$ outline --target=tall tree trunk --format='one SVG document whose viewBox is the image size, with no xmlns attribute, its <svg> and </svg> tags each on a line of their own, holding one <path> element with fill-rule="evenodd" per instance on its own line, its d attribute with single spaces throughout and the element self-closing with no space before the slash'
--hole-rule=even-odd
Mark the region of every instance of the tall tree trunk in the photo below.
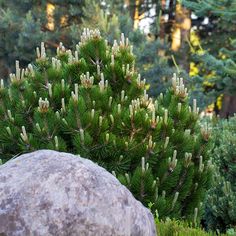
<svg viewBox="0 0 236 236">
<path fill-rule="evenodd" d="M 219 112 L 221 118 L 227 118 L 234 115 L 236 112 L 236 96 L 224 95 L 222 104 L 222 108 L 220 112 L 220 114 Z"/>
<path fill-rule="evenodd" d="M 133 20 L 134 18 L 134 26 L 133 24 L 134 29 L 138 29 L 140 19 L 139 16 L 139 7 L 140 1 L 139 0 L 135 0 L 135 5 L 134 16 Z"/>
<path fill-rule="evenodd" d="M 143 4 L 144 4 L 144 0 L 125 0 L 124 2 L 127 7 L 128 7 L 131 19 L 133 20 L 133 28 L 136 29 L 139 27 L 139 23 L 141 19 L 145 16 L 146 11 L 145 10 L 141 12 L 140 9 Z"/>
<path fill-rule="evenodd" d="M 9 68 L 7 67 L 6 62 L 5 60 L 0 58 L 0 79 L 4 79 L 6 81 L 8 78 L 10 71 L 9 73 Z"/>
<path fill-rule="evenodd" d="M 181 51 L 181 56 L 178 61 L 179 64 L 187 71 L 189 71 L 189 59 L 188 61 L 189 53 L 189 46 L 188 42 L 190 38 L 191 20 L 191 12 L 187 9 L 183 7 L 180 3 L 177 3 L 176 6 L 175 21 L 173 26 L 172 35 L 172 42 L 171 47 L 173 51 Z"/>
<path fill-rule="evenodd" d="M 160 17 L 159 21 L 160 25 L 159 27 L 160 31 L 159 34 L 160 40 L 164 42 L 165 36 L 166 36 L 165 31 L 165 20 L 163 12 L 164 12 L 166 3 L 166 0 L 161 0 L 161 3 L 159 4 L 157 4 L 156 15 L 158 15 Z"/>
<path fill-rule="evenodd" d="M 129 14 L 133 22 L 133 27 L 134 25 L 136 10 L 136 1 L 138 0 L 125 0 L 124 2 L 127 7 L 128 11 L 129 9 Z M 138 12 L 138 9 L 137 10 Z"/>
<path fill-rule="evenodd" d="M 169 2 L 168 17 L 168 23 L 167 21 L 165 29 L 167 36 L 168 34 L 168 40 L 171 42 L 172 41 L 171 36 L 173 25 L 175 21 L 175 17 L 176 5 L 176 0 L 170 0 Z"/>
<path fill-rule="evenodd" d="M 156 14 L 158 18 L 159 22 L 158 30 L 157 34 L 158 33 L 157 37 L 164 45 L 164 43 L 166 36 L 165 23 L 166 25 L 165 19 L 163 13 L 164 9 L 165 11 L 166 0 L 159 0 L 157 4 L 156 5 Z M 165 50 L 159 49 L 158 52 L 158 56 L 163 57 L 161 56 L 165 56 Z"/>
<path fill-rule="evenodd" d="M 46 7 L 47 23 L 47 28 L 51 31 L 53 31 L 55 29 L 54 14 L 55 6 L 53 4 L 49 3 L 48 2 Z"/>
</svg>

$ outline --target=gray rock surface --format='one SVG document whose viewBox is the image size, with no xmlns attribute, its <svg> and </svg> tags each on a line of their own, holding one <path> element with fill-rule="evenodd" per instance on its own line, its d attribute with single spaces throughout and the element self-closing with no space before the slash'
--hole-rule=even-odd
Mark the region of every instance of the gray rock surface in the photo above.
<svg viewBox="0 0 236 236">
<path fill-rule="evenodd" d="M 134 198 L 127 188 L 120 184 L 118 180 L 104 169 L 95 164 L 89 160 L 70 154 L 47 150 L 41 150 L 35 152 L 23 155 L 0 166 L 0 235 L 17 236 L 47 236 L 51 235 L 60 236 L 106 236 L 110 235 L 115 236 L 152 236 L 156 235 L 155 226 L 152 214 L 138 201 Z"/>
</svg>

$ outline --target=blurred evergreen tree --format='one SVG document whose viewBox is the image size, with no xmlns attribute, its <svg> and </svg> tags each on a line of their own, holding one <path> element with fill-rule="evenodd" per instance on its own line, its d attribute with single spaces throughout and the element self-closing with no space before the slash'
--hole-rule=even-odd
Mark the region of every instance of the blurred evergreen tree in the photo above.
<svg viewBox="0 0 236 236">
<path fill-rule="evenodd" d="M 98 29 L 99 29 L 102 34 L 106 36 L 109 43 L 113 42 L 115 38 L 119 38 L 120 34 L 121 34 L 120 27 L 120 20 L 118 19 L 118 15 L 114 13 L 110 13 L 110 9 L 114 7 L 107 2 L 102 4 L 97 1 L 93 0 L 85 0 L 85 5 L 83 8 L 83 16 L 81 20 L 82 20 L 81 31 L 82 33 L 83 28 Z M 126 18 L 126 21 L 122 23 L 127 24 L 129 19 L 129 18 Z M 130 31 L 131 30 L 133 29 L 128 26 Z M 118 11 L 115 12 L 118 13 Z"/>
<path fill-rule="evenodd" d="M 36 47 L 37 43 L 40 41 L 44 41 L 49 49 L 58 47 L 60 40 L 67 46 L 75 44 L 78 40 L 78 35 L 73 34 L 71 29 L 81 23 L 83 0 L 68 0 L 64 1 L 54 0 L 49 1 L 43 0 L 38 1 L 34 0 L 0 0 L 0 33 L 1 37 L 0 46 L 0 77 L 6 77 L 14 65 L 15 59 L 20 59 L 23 66 L 25 66 L 32 61 L 35 55 L 31 53 Z"/>
<path fill-rule="evenodd" d="M 219 101 L 219 96 L 223 94 L 222 108 L 220 112 L 221 117 L 225 117 L 232 116 L 236 111 L 236 81 L 235 77 L 236 73 L 236 4 L 235 0 L 224 0 L 220 1 L 210 0 L 205 1 L 187 0 L 183 0 L 184 5 L 193 11 L 197 18 L 194 22 L 194 24 L 197 28 L 197 32 L 201 39 L 201 46 L 199 45 L 201 53 L 194 55 L 194 59 L 199 69 L 199 73 L 193 80 L 193 86 L 195 89 L 195 94 L 197 94 L 205 100 L 205 104 L 208 105 L 213 102 Z M 221 106 L 215 106 L 217 112 Z"/>
<path fill-rule="evenodd" d="M 105 35 L 110 43 L 122 32 L 126 35 L 134 46 L 134 52 L 136 56 L 136 62 L 142 77 L 146 78 L 148 83 L 151 84 L 149 94 L 153 96 L 165 91 L 170 85 L 171 81 L 169 79 L 174 72 L 181 76 L 186 78 L 187 75 L 183 69 L 175 67 L 171 57 L 170 44 L 167 39 L 162 40 L 156 33 L 159 29 L 159 20 L 152 25 L 150 34 L 148 36 L 138 28 L 134 30 L 133 24 L 133 20 L 127 12 L 127 5 L 118 4 L 113 0 L 107 1 L 102 5 L 98 4 L 97 1 L 91 0 L 85 0 L 84 17 L 82 17 L 82 28 L 87 27 L 94 29 L 99 28 L 104 36 Z"/>
<path fill-rule="evenodd" d="M 155 6 L 155 1 L 150 2 L 146 1 L 118 1 L 114 0 L 100 1 L 90 0 L 80 1 L 74 0 L 60 1 L 56 0 L 50 1 L 42 0 L 40 1 L 26 0 L 16 2 L 12 0 L 6 1 L 0 0 L 0 4 L 2 13 L 0 16 L 0 31 L 4 38 L 0 43 L 0 77 L 6 78 L 8 74 L 12 69 L 15 60 L 19 59 L 23 67 L 32 61 L 33 57 L 32 51 L 36 48 L 37 42 L 44 41 L 47 49 L 51 49 L 56 48 L 61 41 L 68 48 L 75 46 L 78 41 L 78 37 L 81 33 L 83 28 L 100 29 L 102 35 L 106 36 L 110 43 L 123 32 L 128 37 L 134 46 L 134 51 L 139 68 L 142 76 L 147 79 L 150 85 L 150 95 L 155 96 L 161 92 L 164 92 L 170 84 L 169 79 L 174 72 L 183 77 L 187 77 L 183 70 L 177 70 L 172 61 L 170 47 L 170 43 L 167 38 L 160 37 L 161 25 L 159 13 L 164 6 L 157 4 Z M 139 29 L 134 29 L 134 20 L 126 10 L 136 7 L 141 10 L 138 12 L 147 16 L 150 9 L 154 8 L 156 12 L 152 26 L 150 35 L 148 37 Z M 166 9 L 163 14 L 167 14 Z"/>
</svg>

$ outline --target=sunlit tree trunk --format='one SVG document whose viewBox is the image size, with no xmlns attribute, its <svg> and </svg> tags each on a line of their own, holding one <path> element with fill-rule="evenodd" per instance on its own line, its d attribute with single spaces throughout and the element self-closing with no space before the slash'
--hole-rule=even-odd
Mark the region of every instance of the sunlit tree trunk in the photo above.
<svg viewBox="0 0 236 236">
<path fill-rule="evenodd" d="M 136 0 L 124 0 L 124 2 L 126 6 L 129 11 L 129 14 L 131 18 L 133 21 L 134 23 L 134 17 L 136 8 L 134 7 L 136 2 Z"/>
<path fill-rule="evenodd" d="M 156 14 L 159 15 L 160 30 L 160 34 L 159 34 L 161 42 L 162 41 L 164 41 L 166 33 L 165 35 L 165 19 L 163 14 L 164 8 L 165 10 L 166 0 L 161 0 L 159 4 L 157 5 L 158 7 L 156 10 Z M 158 11 L 159 9 L 159 13 Z"/>
<path fill-rule="evenodd" d="M 165 23 L 165 19 L 163 13 L 166 4 L 166 0 L 160 0 L 156 5 L 156 14 L 158 18 L 158 24 L 159 22 L 157 38 L 164 44 L 164 43 L 166 36 Z M 160 56 L 160 57 L 165 55 L 165 50 L 158 49 L 158 56 Z"/>
<path fill-rule="evenodd" d="M 133 21 L 133 27 L 134 29 L 138 29 L 140 21 L 144 17 L 146 12 L 144 11 L 141 12 L 140 9 L 141 5 L 145 2 L 142 0 L 125 0 L 124 3 L 127 7 L 129 10 L 130 16 Z"/>
<path fill-rule="evenodd" d="M 175 16 L 175 20 L 173 25 L 172 36 L 172 42 L 171 47 L 173 51 L 180 51 L 181 49 L 181 56 L 178 62 L 186 71 L 189 71 L 189 63 L 188 59 L 189 51 L 189 46 L 188 41 L 190 41 L 191 18 L 190 11 L 182 6 L 180 3 L 177 3 L 176 6 Z"/>
<path fill-rule="evenodd" d="M 190 11 L 185 8 L 179 3 L 177 3 L 176 6 L 175 21 L 173 26 L 172 39 L 172 50 L 177 51 L 180 49 L 182 42 L 186 42 L 189 38 L 190 33 L 191 25 Z"/>
<path fill-rule="evenodd" d="M 140 18 L 139 13 L 139 7 L 140 1 L 139 0 L 135 0 L 135 4 L 134 19 L 134 29 L 137 29 L 139 25 Z"/>
<path fill-rule="evenodd" d="M 47 23 L 47 28 L 51 31 L 53 31 L 55 28 L 54 16 L 55 6 L 53 4 L 49 3 L 48 2 L 46 7 Z"/>
</svg>

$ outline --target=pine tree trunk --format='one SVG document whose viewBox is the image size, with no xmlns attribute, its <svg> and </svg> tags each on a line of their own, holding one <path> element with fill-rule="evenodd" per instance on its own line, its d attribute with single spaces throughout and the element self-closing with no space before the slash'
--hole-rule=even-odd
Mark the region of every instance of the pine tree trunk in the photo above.
<svg viewBox="0 0 236 236">
<path fill-rule="evenodd" d="M 138 29 L 140 20 L 143 18 L 146 12 L 144 11 L 145 12 L 140 12 L 140 6 L 145 2 L 142 0 L 125 0 L 124 3 L 127 7 L 128 7 L 130 16 L 133 21 L 133 27 L 134 29 Z"/>
<path fill-rule="evenodd" d="M 136 4 L 136 0 L 124 0 L 125 6 L 126 4 L 128 11 L 129 9 L 129 14 L 133 22 L 133 27 L 134 25 L 135 18 Z"/>
<path fill-rule="evenodd" d="M 134 25 L 133 25 L 135 30 L 138 29 L 140 19 L 139 18 L 139 7 L 140 1 L 139 0 L 135 0 L 135 5 L 134 16 L 133 20 L 134 18 Z"/>
<path fill-rule="evenodd" d="M 9 69 L 6 64 L 6 61 L 4 59 L 0 59 L 0 79 L 8 80 L 7 79 L 7 78 L 9 74 Z"/>
<path fill-rule="evenodd" d="M 160 11 L 161 9 L 162 13 L 160 17 L 160 34 L 159 34 L 160 36 L 160 40 L 163 41 L 164 41 L 165 37 L 165 19 L 163 15 L 163 12 L 166 2 L 166 0 L 161 0 L 160 9 L 159 9 Z M 158 15 L 161 13 L 157 12 L 156 13 Z M 156 10 L 157 11 L 158 11 L 158 9 Z"/>
<path fill-rule="evenodd" d="M 56 7 L 52 4 L 50 3 L 47 3 L 46 9 L 47 17 L 47 28 L 51 31 L 53 31 L 55 28 L 54 15 L 53 17 L 55 8 Z"/>
<path fill-rule="evenodd" d="M 159 24 L 159 30 L 157 38 L 159 38 L 160 41 L 164 44 L 165 39 L 166 35 L 166 30 L 165 23 L 166 25 L 165 19 L 163 13 L 164 7 L 165 9 L 166 0 L 161 0 L 161 2 L 159 2 L 156 6 L 156 14 L 159 18 L 160 16 L 159 22 L 160 26 Z M 163 56 L 164 58 L 165 54 L 165 50 L 159 49 L 158 52 L 158 56 L 162 57 Z"/>
<path fill-rule="evenodd" d="M 175 17 L 176 5 L 176 0 L 170 0 L 169 2 L 168 17 L 168 21 L 165 28 L 166 33 L 168 36 L 168 40 L 171 41 L 171 36 L 173 25 L 175 21 Z"/>
<path fill-rule="evenodd" d="M 220 117 L 223 118 L 227 118 L 234 115 L 235 112 L 236 114 L 236 96 L 224 95 L 223 101 L 222 104 L 222 108 L 220 112 Z"/>
<path fill-rule="evenodd" d="M 180 3 L 177 3 L 176 6 L 175 21 L 173 26 L 172 37 L 172 43 L 171 47 L 173 51 L 180 51 L 181 49 L 181 56 L 178 62 L 186 71 L 189 71 L 189 62 L 188 58 L 189 52 L 189 47 L 188 42 L 190 38 L 191 20 L 191 12 L 187 9 L 183 7 Z"/>
</svg>

